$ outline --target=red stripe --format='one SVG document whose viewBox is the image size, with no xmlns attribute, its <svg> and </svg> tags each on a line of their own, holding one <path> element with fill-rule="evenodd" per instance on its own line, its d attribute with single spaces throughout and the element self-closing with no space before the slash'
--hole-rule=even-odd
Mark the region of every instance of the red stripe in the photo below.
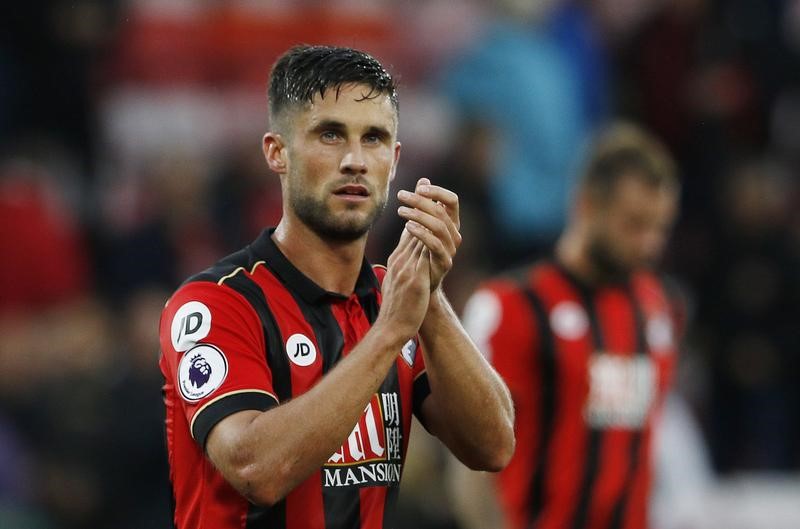
<svg viewBox="0 0 800 529">
<path fill-rule="evenodd" d="M 514 426 L 517 448 L 508 466 L 497 477 L 499 496 L 508 527 L 512 529 L 523 529 L 529 525 L 531 483 L 541 449 L 538 445 L 539 439 L 540 407 L 536 400 L 541 377 L 537 368 L 535 355 L 541 354 L 541 344 L 535 340 L 537 320 L 532 308 L 522 295 L 516 282 L 500 281 L 492 287 L 503 300 L 503 329 L 513 329 L 515 334 L 498 332 L 492 337 L 491 348 L 495 353 L 492 358 L 493 365 L 506 382 L 513 396 L 516 418 Z"/>
<path fill-rule="evenodd" d="M 322 376 L 322 353 L 313 329 L 306 320 L 300 308 L 292 295 L 278 279 L 270 273 L 260 275 L 259 285 L 262 289 L 270 309 L 280 330 L 284 345 L 293 334 L 302 334 L 316 347 L 316 358 L 313 364 L 306 366 L 300 366 L 290 361 L 291 385 L 293 396 L 301 395 L 308 391 Z M 325 529 L 325 524 L 321 477 L 321 470 L 317 470 L 286 497 L 286 529 Z"/>
<path fill-rule="evenodd" d="M 612 289 L 603 289 L 596 298 L 598 316 L 606 343 L 606 347 L 609 353 L 631 354 L 636 353 L 637 344 L 636 339 L 637 333 L 634 310 L 626 293 L 617 287 Z"/>
<path fill-rule="evenodd" d="M 588 391 L 588 381 L 585 375 L 588 358 L 593 348 L 589 330 L 578 340 L 566 340 L 554 333 L 554 342 L 556 350 L 558 390 L 555 432 L 553 437 L 549 475 L 546 486 L 546 508 L 536 529 L 561 529 L 569 526 L 578 499 L 586 456 L 585 450 L 588 440 L 588 431 L 583 416 L 583 409 Z M 557 304 L 567 300 L 580 303 L 580 297 L 555 268 L 548 267 L 542 271 L 538 281 L 537 289 L 550 314 Z"/>
<path fill-rule="evenodd" d="M 321 486 L 321 471 L 318 470 L 292 491 L 286 499 L 286 529 L 325 529 L 325 520 Z"/>
<path fill-rule="evenodd" d="M 383 518 L 387 489 L 384 487 L 364 487 L 359 490 L 360 498 L 360 515 L 361 525 L 360 529 L 383 529 Z"/>
<path fill-rule="evenodd" d="M 600 460 L 601 464 L 595 486 L 589 519 L 595 521 L 589 524 L 589 529 L 604 529 L 611 516 L 615 503 L 623 491 L 626 476 L 630 463 L 630 446 L 633 436 L 630 430 L 608 429 L 604 437 L 603 451 Z M 627 295 L 620 288 L 609 288 L 600 292 L 596 299 L 598 315 L 607 346 L 606 354 L 618 354 L 624 356 L 632 356 L 637 354 L 637 331 L 634 310 Z"/>
<path fill-rule="evenodd" d="M 588 528 L 593 529 L 604 529 L 611 518 L 613 509 L 616 502 L 623 490 L 630 460 L 629 456 L 632 437 L 630 432 L 618 429 L 605 430 L 603 446 L 600 458 L 600 466 L 592 500 Z"/>
<path fill-rule="evenodd" d="M 316 358 L 313 364 L 306 366 L 300 366 L 290 361 L 292 396 L 302 395 L 311 388 L 322 376 L 322 352 L 316 340 L 315 332 L 304 316 L 292 295 L 278 279 L 270 273 L 259 276 L 264 280 L 259 282 L 271 311 L 281 332 L 284 343 L 294 334 L 301 334 L 311 341 L 316 349 Z M 288 355 L 292 351 L 287 351 Z"/>
</svg>

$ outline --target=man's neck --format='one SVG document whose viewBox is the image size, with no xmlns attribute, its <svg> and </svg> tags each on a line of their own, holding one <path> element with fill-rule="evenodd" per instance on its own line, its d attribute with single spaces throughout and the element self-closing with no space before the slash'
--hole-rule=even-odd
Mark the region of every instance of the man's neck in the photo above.
<svg viewBox="0 0 800 529">
<path fill-rule="evenodd" d="M 321 237 L 297 219 L 289 219 L 284 215 L 272 236 L 275 243 L 288 260 L 301 272 L 325 290 L 348 296 L 353 292 L 362 266 L 366 244 L 367 236 L 353 241 L 332 241 Z"/>
<path fill-rule="evenodd" d="M 568 271 L 583 282 L 589 285 L 596 285 L 601 279 L 598 272 L 592 262 L 590 257 L 587 239 L 573 227 L 568 229 L 559 239 L 556 244 L 555 255 L 557 261 Z"/>
<path fill-rule="evenodd" d="M 589 240 L 578 228 L 572 227 L 566 231 L 558 241 L 555 254 L 556 260 L 572 275 L 585 284 L 594 287 L 606 284 L 618 284 L 628 282 L 630 273 L 625 272 L 613 272 L 609 269 L 601 266 L 592 258 Z"/>
</svg>

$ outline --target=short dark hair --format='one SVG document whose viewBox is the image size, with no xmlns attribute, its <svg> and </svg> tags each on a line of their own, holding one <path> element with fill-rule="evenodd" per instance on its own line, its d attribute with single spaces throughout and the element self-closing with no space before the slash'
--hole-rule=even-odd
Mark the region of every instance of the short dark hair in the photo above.
<svg viewBox="0 0 800 529">
<path fill-rule="evenodd" d="M 599 135 L 592 148 L 580 182 L 580 188 L 590 193 L 593 197 L 605 200 L 611 196 L 619 180 L 628 177 L 637 178 L 649 185 L 677 192 L 680 188 L 676 165 L 668 150 L 660 141 L 637 125 L 627 122 L 619 122 L 612 125 Z"/>
<path fill-rule="evenodd" d="M 377 59 L 364 52 L 350 48 L 342 47 L 299 45 L 288 50 L 273 64 L 268 91 L 270 120 L 274 123 L 280 114 L 287 108 L 300 106 L 311 103 L 316 93 L 323 97 L 328 89 L 336 90 L 337 97 L 342 86 L 349 84 L 363 84 L 371 89 L 362 99 L 371 99 L 387 94 L 396 112 L 398 108 L 397 90 L 395 82 L 391 75 Z"/>
</svg>

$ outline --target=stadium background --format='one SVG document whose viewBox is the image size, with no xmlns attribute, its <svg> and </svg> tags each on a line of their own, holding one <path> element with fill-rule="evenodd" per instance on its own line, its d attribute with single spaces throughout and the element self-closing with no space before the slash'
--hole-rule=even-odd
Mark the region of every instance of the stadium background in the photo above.
<svg viewBox="0 0 800 529">
<path fill-rule="evenodd" d="M 167 528 L 168 498 L 161 420 L 156 325 L 164 299 L 180 280 L 253 238 L 261 226 L 277 222 L 280 206 L 277 179 L 265 168 L 258 144 L 266 125 L 265 85 L 270 64 L 286 47 L 299 42 L 356 46 L 377 55 L 399 76 L 403 153 L 396 185 L 409 186 L 422 175 L 461 194 L 465 244 L 446 286 L 458 309 L 480 277 L 544 251 L 563 223 L 569 187 L 590 131 L 619 116 L 650 126 L 678 157 L 684 182 L 683 209 L 664 267 L 684 299 L 680 312 L 686 328 L 673 422 L 662 458 L 656 506 L 658 527 L 800 527 L 800 458 L 800 194 L 800 0 L 591 0 L 505 1 L 240 0 L 236 1 L 142 0 L 33 0 L 5 3 L 0 10 L 0 430 L 0 528 Z M 401 493 L 404 528 L 459 528 L 445 455 L 418 428 Z M 370 240 L 369 257 L 383 262 L 399 233 L 391 202 Z"/>
</svg>

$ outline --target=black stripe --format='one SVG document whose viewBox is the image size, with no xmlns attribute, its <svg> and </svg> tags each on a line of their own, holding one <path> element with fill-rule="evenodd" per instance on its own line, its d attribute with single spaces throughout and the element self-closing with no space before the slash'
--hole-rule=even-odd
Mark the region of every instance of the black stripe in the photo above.
<svg viewBox="0 0 800 529">
<path fill-rule="evenodd" d="M 649 346 L 646 337 L 646 318 L 640 302 L 636 296 L 632 285 L 629 284 L 625 290 L 631 304 L 633 310 L 637 342 L 637 353 L 645 355 L 649 354 Z"/>
<path fill-rule="evenodd" d="M 576 508 L 572 526 L 575 529 L 583 528 L 587 526 L 588 516 L 595 481 L 597 477 L 599 466 L 599 456 L 603 438 L 601 430 L 593 427 L 589 429 L 589 438 L 586 450 L 586 460 L 584 468 L 584 474 L 579 495 L 579 502 Z"/>
<path fill-rule="evenodd" d="M 422 405 L 431 392 L 429 380 L 426 372 L 422 372 L 413 382 L 412 397 L 412 409 L 414 414 L 424 426 L 424 421 L 422 413 Z"/>
<path fill-rule="evenodd" d="M 274 317 L 267 304 L 263 291 L 253 280 L 240 273 L 226 280 L 224 284 L 238 292 L 249 302 L 256 312 L 261 322 L 266 346 L 266 359 L 272 373 L 273 387 L 280 402 L 284 402 L 291 398 L 292 394 L 290 369 L 280 330 Z M 248 511 L 246 529 L 286 529 L 286 504 L 285 499 L 270 507 L 262 507 L 251 504 Z"/>
<path fill-rule="evenodd" d="M 258 392 L 249 392 L 245 393 L 236 393 L 222 398 L 214 402 L 205 408 L 195 417 L 192 432 L 193 437 L 204 451 L 208 435 L 213 427 L 220 421 L 231 414 L 244 410 L 252 410 L 265 411 L 279 404 L 272 396 Z"/>
<path fill-rule="evenodd" d="M 539 340 L 535 357 L 538 361 L 540 397 L 538 401 L 540 405 L 540 422 L 538 432 L 538 456 L 536 460 L 530 486 L 529 507 L 530 523 L 534 525 L 544 508 L 544 493 L 547 475 L 550 449 L 554 430 L 556 402 L 556 349 L 544 304 L 529 285 L 525 285 L 523 291 L 535 317 Z"/>
<path fill-rule="evenodd" d="M 620 529 L 623 525 L 624 520 L 631 497 L 633 493 L 633 485 L 635 477 L 640 465 L 641 455 L 642 433 L 637 431 L 632 439 L 629 449 L 629 464 L 622 492 L 613 509 L 609 529 Z"/>
<path fill-rule="evenodd" d="M 377 301 L 377 296 L 374 292 L 369 295 L 359 297 L 359 302 L 365 313 L 367 318 L 371 325 L 375 322 L 379 313 L 379 305 Z"/>
<path fill-rule="evenodd" d="M 598 476 L 600 451 L 604 440 L 603 431 L 588 424 L 589 436 L 585 451 L 586 457 L 580 491 L 572 525 L 572 529 L 582 529 L 586 527 L 594 489 L 595 482 Z M 605 347 L 605 342 L 595 304 L 594 291 L 588 286 L 567 271 L 562 268 L 562 274 L 576 290 L 587 312 L 593 344 L 593 351 L 603 351 Z"/>
<path fill-rule="evenodd" d="M 287 528 L 286 515 L 285 499 L 271 507 L 264 507 L 250 504 L 247 514 L 245 529 L 283 529 Z"/>
<path fill-rule="evenodd" d="M 333 313 L 330 305 L 311 307 L 305 305 L 301 298 L 296 298 L 307 320 L 311 325 L 314 332 L 317 343 L 321 350 L 323 364 L 322 368 L 323 376 L 329 372 L 341 358 L 344 347 L 344 338 L 342 330 Z"/>
<path fill-rule="evenodd" d="M 312 326 L 322 357 L 322 366 L 323 376 L 331 370 L 341 358 L 344 347 L 344 335 L 340 325 L 333 313 L 330 302 L 333 298 L 321 304 L 310 304 L 301 295 L 293 293 L 294 298 L 306 320 Z M 360 525 L 360 495 L 358 487 L 324 487 L 324 471 L 320 477 L 322 481 L 322 495 L 325 526 L 329 528 L 350 528 L 357 529 Z"/>
<path fill-rule="evenodd" d="M 641 430 L 633 433 L 629 449 L 629 459 L 624 484 L 620 496 L 614 506 L 612 513 L 609 529 L 622 529 L 624 520 L 633 490 L 633 483 L 640 466 L 641 454 L 641 446 L 643 439 L 643 434 Z M 649 349 L 646 337 L 646 321 L 644 313 L 631 285 L 627 286 L 626 293 L 630 301 L 634 316 L 637 340 L 637 354 L 644 355 L 649 355 Z"/>
<path fill-rule="evenodd" d="M 273 388 L 280 402 L 284 402 L 292 398 L 291 379 L 291 374 L 288 357 L 285 351 L 284 342 L 280 329 L 268 305 L 262 289 L 251 279 L 240 273 L 226 280 L 224 284 L 241 294 L 251 305 L 256 312 L 261 322 L 266 348 L 266 359 L 272 374 Z"/>
</svg>

